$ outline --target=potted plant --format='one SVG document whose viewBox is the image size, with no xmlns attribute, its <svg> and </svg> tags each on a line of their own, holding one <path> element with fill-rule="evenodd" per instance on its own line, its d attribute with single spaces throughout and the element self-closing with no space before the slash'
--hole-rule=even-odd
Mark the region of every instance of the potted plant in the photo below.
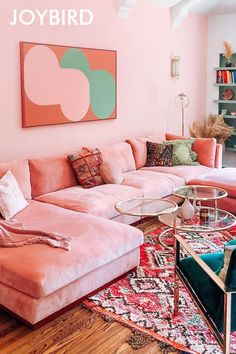
<svg viewBox="0 0 236 354">
<path fill-rule="evenodd" d="M 233 53 L 233 51 L 231 45 L 226 41 L 224 41 L 223 46 L 224 50 L 223 55 L 226 59 L 226 67 L 230 67 L 232 66 L 232 62 L 231 60 Z"/>
<path fill-rule="evenodd" d="M 234 131 L 234 127 L 229 126 L 225 123 L 223 115 L 216 115 L 210 114 L 207 120 L 203 122 L 194 122 L 192 127 L 190 129 L 190 133 L 192 137 L 199 138 L 214 138 L 216 139 L 218 143 L 222 144 L 224 148 L 225 141 L 231 136 Z"/>
</svg>

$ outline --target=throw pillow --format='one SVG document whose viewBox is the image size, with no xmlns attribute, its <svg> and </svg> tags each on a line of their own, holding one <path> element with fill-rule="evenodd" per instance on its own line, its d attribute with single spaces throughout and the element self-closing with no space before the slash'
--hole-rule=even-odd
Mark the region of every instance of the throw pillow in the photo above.
<svg viewBox="0 0 236 354">
<path fill-rule="evenodd" d="M 100 173 L 99 168 L 102 162 L 101 152 L 97 148 L 91 151 L 86 148 L 82 148 L 82 150 L 78 153 L 70 155 L 68 157 L 77 180 L 83 188 L 91 188 L 103 184 L 103 181 Z"/>
<path fill-rule="evenodd" d="M 232 240 L 232 241 L 227 242 L 224 248 L 224 261 L 222 262 L 221 269 L 218 270 L 218 275 L 224 282 L 226 286 L 232 289 L 236 289 L 236 240 Z"/>
<path fill-rule="evenodd" d="M 185 140 L 172 140 L 166 141 L 162 144 L 171 145 L 173 145 L 173 153 L 172 157 L 173 165 L 199 165 L 199 163 L 195 161 L 197 157 L 196 153 L 192 151 L 192 146 L 195 140 L 191 139 L 187 139 Z"/>
<path fill-rule="evenodd" d="M 106 184 L 120 184 L 123 182 L 124 176 L 122 171 L 120 167 L 117 165 L 113 163 L 109 162 L 103 162 L 100 167 L 100 170 L 101 176 L 103 180 Z"/>
<path fill-rule="evenodd" d="M 166 145 L 164 144 L 160 144 L 152 142 L 147 141 L 146 143 L 147 149 L 147 158 L 145 166 L 147 167 L 156 166 L 164 166 L 171 167 L 173 164 L 172 160 L 173 150 L 173 145 L 171 144 Z"/>
<path fill-rule="evenodd" d="M 14 176 L 13 175 L 9 169 L 0 180 L 0 213 L 2 214 L 3 218 L 7 220 L 11 218 L 16 214 L 28 206 L 28 202 L 25 199 Z"/>
<path fill-rule="evenodd" d="M 194 142 L 192 146 L 192 150 L 196 153 L 197 153 L 197 162 L 199 162 L 199 164 L 204 165 L 208 167 L 215 167 L 216 149 L 217 144 L 216 143 L 216 139 L 212 138 L 193 138 Z M 179 136 L 177 135 L 167 133 L 166 136 L 166 140 L 184 140 L 189 138 Z M 222 146 L 220 145 L 218 144 L 218 146 Z"/>
</svg>

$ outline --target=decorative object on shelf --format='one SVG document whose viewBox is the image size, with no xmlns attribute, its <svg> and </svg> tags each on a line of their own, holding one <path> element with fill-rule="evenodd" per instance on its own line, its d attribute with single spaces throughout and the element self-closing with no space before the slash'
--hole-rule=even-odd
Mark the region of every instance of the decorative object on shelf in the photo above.
<svg viewBox="0 0 236 354">
<path fill-rule="evenodd" d="M 42 44 L 22 42 L 20 43 L 21 55 L 21 67 L 23 127 L 30 127 L 47 125 L 71 123 L 83 121 L 98 121 L 116 118 L 116 51 L 112 50 L 107 50 L 80 48 L 57 45 Z"/>
<path fill-rule="evenodd" d="M 176 79 L 179 79 L 180 75 L 180 57 L 178 56 L 174 56 L 171 60 L 171 76 Z"/>
<path fill-rule="evenodd" d="M 234 93 L 233 90 L 229 89 L 225 89 L 224 91 L 223 89 L 222 98 L 225 100 L 230 100 L 234 97 Z"/>
<path fill-rule="evenodd" d="M 183 137 L 185 134 L 185 116 L 184 112 L 186 108 L 187 108 L 189 104 L 189 100 L 188 96 L 183 93 L 177 95 L 175 101 L 175 103 L 176 107 L 181 109 L 181 124 L 182 126 L 181 133 Z"/>
<path fill-rule="evenodd" d="M 226 67 L 230 67 L 232 66 L 232 62 L 231 60 L 233 53 L 232 46 L 226 41 L 224 41 L 223 45 L 224 51 L 223 55 L 226 59 Z"/>
<path fill-rule="evenodd" d="M 227 114 L 228 110 L 226 109 L 222 109 L 221 111 L 221 115 L 223 115 L 223 116 Z"/>
<path fill-rule="evenodd" d="M 195 212 L 194 207 L 191 203 L 189 199 L 190 198 L 185 198 L 185 199 L 182 205 L 179 210 L 179 213 L 181 217 L 185 220 L 188 220 L 193 218 Z"/>
<path fill-rule="evenodd" d="M 203 122 L 194 122 L 192 127 L 190 129 L 191 136 L 197 138 L 216 138 L 217 142 L 222 144 L 224 147 L 225 140 L 226 140 L 231 136 L 234 131 L 234 127 L 232 127 L 225 123 L 223 115 L 216 115 L 210 114 L 207 120 Z"/>
<path fill-rule="evenodd" d="M 236 116 L 236 112 L 231 112 L 230 115 L 235 116 Z"/>
</svg>

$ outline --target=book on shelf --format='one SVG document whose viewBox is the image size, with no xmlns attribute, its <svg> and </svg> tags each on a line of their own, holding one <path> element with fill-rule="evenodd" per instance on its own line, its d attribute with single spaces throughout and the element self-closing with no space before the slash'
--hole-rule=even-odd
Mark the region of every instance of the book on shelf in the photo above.
<svg viewBox="0 0 236 354">
<path fill-rule="evenodd" d="M 217 70 L 216 75 L 216 83 L 220 84 L 221 83 L 225 84 L 236 83 L 236 70 L 228 71 L 230 70 Z"/>
</svg>

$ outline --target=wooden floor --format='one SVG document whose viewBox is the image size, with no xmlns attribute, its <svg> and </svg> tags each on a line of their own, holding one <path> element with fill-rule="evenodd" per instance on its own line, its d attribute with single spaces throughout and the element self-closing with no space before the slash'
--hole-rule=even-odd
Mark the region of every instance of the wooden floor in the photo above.
<svg viewBox="0 0 236 354">
<path fill-rule="evenodd" d="M 134 351 L 131 346 L 126 342 L 131 334 L 131 330 L 115 322 L 109 323 L 82 307 L 78 307 L 70 311 L 48 324 L 37 330 L 33 331 L 6 313 L 0 310 L 0 353 L 3 354 L 13 353 L 18 354 L 26 354 L 30 353 L 39 354 L 43 354 L 55 353 L 60 354 L 64 353 L 79 354 L 128 354 L 134 352 L 138 354 L 156 354 L 162 352 L 159 347 L 157 341 L 152 341 L 144 347 Z"/>
</svg>

